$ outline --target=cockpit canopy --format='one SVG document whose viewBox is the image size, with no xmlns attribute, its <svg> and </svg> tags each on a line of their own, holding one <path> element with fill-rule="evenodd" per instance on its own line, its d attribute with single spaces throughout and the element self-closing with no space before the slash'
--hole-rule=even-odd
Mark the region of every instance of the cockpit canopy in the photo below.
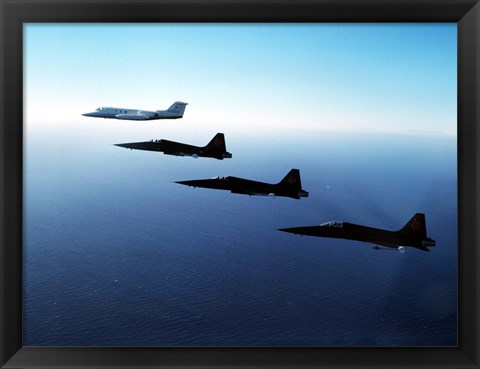
<svg viewBox="0 0 480 369">
<path fill-rule="evenodd" d="M 343 222 L 341 221 L 329 221 L 331 222 L 327 222 L 320 225 L 324 227 L 329 227 L 342 228 L 343 226 Z"/>
<path fill-rule="evenodd" d="M 228 178 L 229 177 L 224 177 L 214 176 L 216 177 L 212 177 L 211 179 L 220 180 L 227 180 Z"/>
<path fill-rule="evenodd" d="M 101 107 L 99 108 L 97 108 L 96 111 L 102 111 L 106 109 L 102 107 Z"/>
</svg>

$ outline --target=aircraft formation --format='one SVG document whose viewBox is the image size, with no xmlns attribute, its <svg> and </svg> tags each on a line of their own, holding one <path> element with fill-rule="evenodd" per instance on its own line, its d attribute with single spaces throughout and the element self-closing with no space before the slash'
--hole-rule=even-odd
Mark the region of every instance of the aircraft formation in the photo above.
<svg viewBox="0 0 480 369">
<path fill-rule="evenodd" d="M 396 250 L 402 253 L 406 252 L 406 247 L 411 247 L 424 251 L 430 251 L 428 247 L 436 246 L 436 241 L 427 236 L 425 215 L 417 212 L 402 228 L 396 231 L 387 230 L 340 221 L 330 221 L 317 225 L 277 229 L 280 231 L 303 236 L 311 236 L 352 240 L 374 244 L 373 250 Z M 277 183 L 268 183 L 231 176 L 192 180 L 176 181 L 175 183 L 187 186 L 220 190 L 226 190 L 232 193 L 253 196 L 285 197 L 298 199 L 309 196 L 309 192 L 304 190 L 301 185 L 300 170 L 294 168 L 289 171 L 282 180 Z M 132 150 L 138 150 L 162 152 L 166 155 L 212 158 L 220 160 L 232 158 L 232 154 L 227 151 L 223 133 L 217 133 L 206 146 L 199 146 L 162 139 L 140 142 L 122 143 L 114 145 Z M 82 116 L 126 120 L 137 120 L 178 119 L 183 117 L 187 103 L 177 101 L 166 110 L 151 111 L 132 109 L 105 107 L 101 107 L 90 113 L 81 114 Z"/>
</svg>

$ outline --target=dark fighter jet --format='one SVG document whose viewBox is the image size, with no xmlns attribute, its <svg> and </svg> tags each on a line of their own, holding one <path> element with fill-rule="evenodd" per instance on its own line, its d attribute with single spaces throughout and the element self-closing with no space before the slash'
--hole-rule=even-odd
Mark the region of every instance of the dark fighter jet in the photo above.
<svg viewBox="0 0 480 369">
<path fill-rule="evenodd" d="M 132 149 L 162 152 L 167 155 L 184 156 L 191 156 L 195 158 L 202 157 L 209 157 L 221 160 L 225 158 L 232 158 L 232 154 L 226 151 L 225 139 L 223 133 L 217 133 L 213 138 L 206 146 L 202 147 L 195 146 L 172 141 L 162 139 L 142 142 L 115 144 L 117 146 Z"/>
<path fill-rule="evenodd" d="M 435 246 L 436 242 L 432 239 L 427 237 L 425 219 L 425 215 L 417 212 L 403 228 L 397 231 L 391 231 L 363 226 L 340 221 L 333 221 L 322 224 L 318 226 L 311 226 L 279 229 L 280 231 L 303 235 L 334 238 L 338 238 L 361 241 L 375 244 L 374 249 L 379 250 L 385 247 L 392 249 L 396 249 L 403 254 L 406 250 L 406 246 L 413 247 L 425 251 L 430 251 L 427 247 Z"/>
<path fill-rule="evenodd" d="M 298 169 L 292 169 L 278 184 L 271 184 L 229 176 L 225 177 L 215 177 L 211 179 L 181 181 L 175 182 L 181 184 L 196 187 L 209 188 L 214 189 L 229 190 L 233 193 L 249 195 L 265 196 L 269 196 L 273 197 L 278 196 L 290 197 L 295 199 L 299 199 L 302 197 L 308 197 L 308 192 L 303 190 L 301 187 L 300 173 Z"/>
</svg>

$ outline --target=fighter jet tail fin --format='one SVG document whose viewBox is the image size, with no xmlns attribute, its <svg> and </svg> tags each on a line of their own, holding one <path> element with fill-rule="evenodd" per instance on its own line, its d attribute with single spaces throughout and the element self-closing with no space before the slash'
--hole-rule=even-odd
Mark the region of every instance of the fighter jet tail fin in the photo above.
<svg viewBox="0 0 480 369">
<path fill-rule="evenodd" d="M 183 116 L 186 106 L 188 103 L 178 101 L 176 102 L 168 108 L 167 112 L 174 113 Z"/>
<path fill-rule="evenodd" d="M 296 188 L 299 190 L 302 188 L 301 185 L 300 171 L 297 169 L 291 169 L 287 175 L 278 183 L 278 185 Z"/>
<path fill-rule="evenodd" d="M 213 151 L 224 152 L 226 152 L 226 147 L 224 135 L 223 133 L 217 133 L 212 139 L 205 147 L 205 149 L 209 149 Z"/>
<path fill-rule="evenodd" d="M 422 213 L 416 213 L 406 224 L 399 232 L 400 232 L 407 236 L 411 236 L 412 238 L 421 240 L 426 239 L 427 235 L 426 228 L 425 215 Z"/>
</svg>

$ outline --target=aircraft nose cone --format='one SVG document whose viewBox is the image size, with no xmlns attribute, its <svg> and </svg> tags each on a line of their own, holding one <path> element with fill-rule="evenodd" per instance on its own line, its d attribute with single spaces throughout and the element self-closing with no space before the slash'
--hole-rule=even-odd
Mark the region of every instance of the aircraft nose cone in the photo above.
<svg viewBox="0 0 480 369">
<path fill-rule="evenodd" d="M 127 144 L 122 143 L 120 144 L 114 144 L 114 146 L 122 147 L 127 148 L 130 146 Z"/>
<path fill-rule="evenodd" d="M 290 233 L 295 233 L 293 228 L 284 228 L 280 229 L 277 229 L 280 231 Z"/>
</svg>

